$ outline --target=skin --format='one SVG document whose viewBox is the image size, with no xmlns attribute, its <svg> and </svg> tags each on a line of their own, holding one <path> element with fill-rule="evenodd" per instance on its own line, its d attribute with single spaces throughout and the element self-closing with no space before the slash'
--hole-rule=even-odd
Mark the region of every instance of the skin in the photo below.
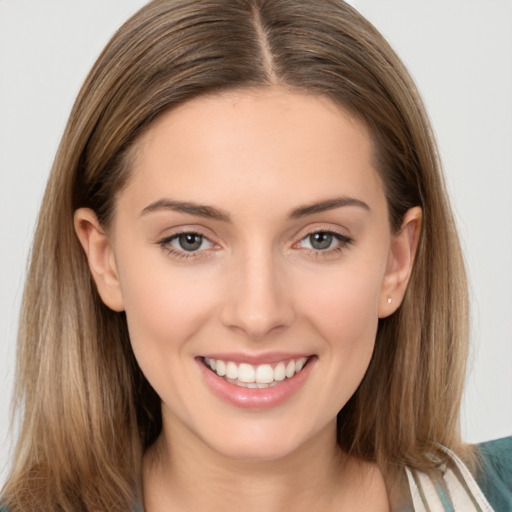
<svg viewBox="0 0 512 512">
<path fill-rule="evenodd" d="M 375 465 L 343 455 L 336 444 L 336 415 L 354 393 L 366 372 L 374 346 L 378 319 L 393 313 L 401 302 L 411 271 L 421 223 L 421 211 L 414 207 L 406 215 L 400 232 L 391 233 L 384 189 L 372 162 L 372 144 L 365 126 L 326 98 L 296 93 L 278 87 L 261 90 L 245 90 L 194 99 L 161 116 L 136 144 L 133 174 L 118 199 L 113 224 L 105 231 L 91 210 L 81 209 L 75 213 L 75 224 L 102 299 L 112 309 L 126 312 L 132 345 L 137 361 L 162 401 L 163 434 L 145 456 L 143 482 L 146 510 L 276 510 L 390 510 L 383 476 Z M 197 358 L 213 351 L 252 355 L 280 352 L 312 355 L 308 376 L 298 390 L 277 407 L 244 410 L 219 398 L 204 381 Z M 221 210 L 225 218 L 210 218 L 161 206 L 163 199 L 204 205 Z M 354 199 L 361 202 L 300 215 L 298 209 L 339 197 Z M 186 252 L 175 236 L 184 230 L 204 236 L 198 250 Z M 311 233 L 336 233 L 326 250 L 312 245 Z"/>
</svg>

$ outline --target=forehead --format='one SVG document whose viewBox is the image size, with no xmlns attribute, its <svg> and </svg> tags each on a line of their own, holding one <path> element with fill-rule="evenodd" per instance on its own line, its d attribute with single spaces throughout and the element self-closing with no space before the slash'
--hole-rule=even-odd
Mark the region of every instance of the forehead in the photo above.
<svg viewBox="0 0 512 512">
<path fill-rule="evenodd" d="M 207 203 L 218 201 L 225 202 L 232 196 L 240 196 L 254 202 L 259 194 L 265 201 L 276 200 L 285 206 L 289 199 L 299 204 L 324 199 L 326 195 L 343 194 L 355 196 L 383 196 L 383 189 L 373 165 L 373 146 L 366 125 L 326 97 L 289 91 L 279 88 L 270 88 L 229 92 L 193 99 L 163 114 L 143 135 L 136 145 L 133 173 L 128 189 L 136 189 L 141 203 L 154 201 L 157 196 L 184 194 L 185 198 Z"/>
</svg>

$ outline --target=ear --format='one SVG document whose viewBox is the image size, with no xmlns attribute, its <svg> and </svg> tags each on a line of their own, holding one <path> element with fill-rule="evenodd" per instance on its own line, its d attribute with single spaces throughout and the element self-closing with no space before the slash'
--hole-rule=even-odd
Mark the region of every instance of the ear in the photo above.
<svg viewBox="0 0 512 512">
<path fill-rule="evenodd" d="M 91 273 L 96 285 L 101 298 L 105 304 L 111 309 L 118 312 L 124 310 L 124 305 L 113 248 L 110 240 L 100 224 L 94 211 L 88 208 L 80 208 L 74 212 L 74 226 L 77 235 L 85 252 Z"/>
<path fill-rule="evenodd" d="M 393 235 L 387 265 L 386 274 L 383 281 L 379 304 L 379 318 L 383 318 L 388 316 L 397 310 L 403 299 L 412 271 L 420 234 L 422 217 L 422 211 L 420 207 L 413 207 L 406 212 L 400 231 Z"/>
</svg>

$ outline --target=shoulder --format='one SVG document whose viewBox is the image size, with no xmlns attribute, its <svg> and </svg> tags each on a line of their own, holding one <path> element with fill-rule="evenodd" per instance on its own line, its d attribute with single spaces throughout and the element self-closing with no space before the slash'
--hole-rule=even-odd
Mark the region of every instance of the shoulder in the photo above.
<svg viewBox="0 0 512 512">
<path fill-rule="evenodd" d="M 512 436 L 482 443 L 477 445 L 477 451 L 480 461 L 480 466 L 475 476 L 478 484 L 482 491 L 493 508 L 497 512 L 512 510 Z"/>
</svg>

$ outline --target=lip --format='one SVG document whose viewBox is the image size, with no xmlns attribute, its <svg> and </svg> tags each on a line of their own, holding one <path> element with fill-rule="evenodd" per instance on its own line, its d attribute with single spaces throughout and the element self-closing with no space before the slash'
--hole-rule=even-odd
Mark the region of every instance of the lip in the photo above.
<svg viewBox="0 0 512 512">
<path fill-rule="evenodd" d="M 272 408 L 282 404 L 301 388 L 307 379 L 317 359 L 315 356 L 309 355 L 309 359 L 303 369 L 292 377 L 284 380 L 273 386 L 265 388 L 248 388 L 237 386 L 228 382 L 214 373 L 205 365 L 203 357 L 196 358 L 201 373 L 207 385 L 214 394 L 224 401 L 238 408 L 260 410 Z M 270 358 L 268 354 L 249 358 L 244 355 L 228 354 L 215 354 L 204 356 L 209 358 L 237 362 L 246 362 L 252 364 L 267 364 L 297 357 L 289 354 L 279 354 L 273 353 Z M 303 355 L 299 357 L 308 357 Z"/>
</svg>

